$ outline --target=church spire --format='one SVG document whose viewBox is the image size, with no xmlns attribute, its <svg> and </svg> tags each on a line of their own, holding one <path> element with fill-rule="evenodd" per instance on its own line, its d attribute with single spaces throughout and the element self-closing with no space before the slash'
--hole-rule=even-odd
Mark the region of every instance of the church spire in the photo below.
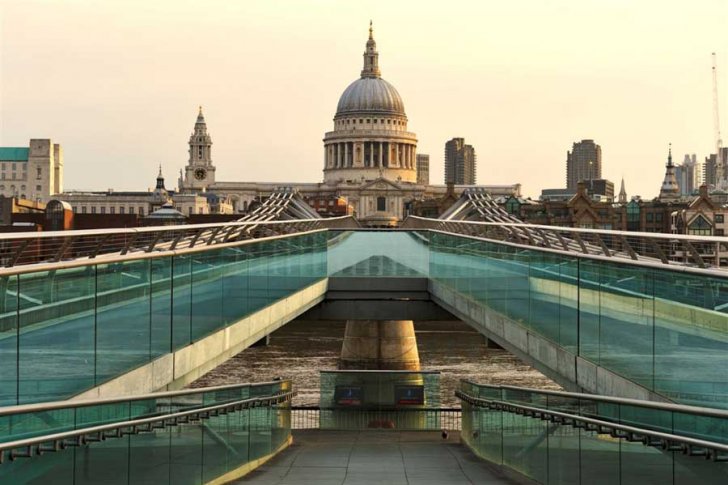
<svg viewBox="0 0 728 485">
<path fill-rule="evenodd" d="M 163 178 L 161 163 L 159 166 L 159 172 L 156 181 L 156 189 L 158 190 L 160 189 L 164 191 L 165 187 L 164 176 Z"/>
<path fill-rule="evenodd" d="M 621 182 L 621 186 L 618 198 L 618 202 L 621 204 L 626 204 L 627 202 L 627 195 L 625 187 L 624 179 L 622 176 Z"/>
<path fill-rule="evenodd" d="M 661 188 L 659 198 L 663 200 L 677 199 L 680 195 L 680 191 L 677 180 L 675 171 L 675 167 L 672 162 L 671 143 L 670 143 L 665 175 Z"/>
<path fill-rule="evenodd" d="M 370 19 L 369 36 L 366 46 L 366 49 L 363 55 L 364 59 L 364 65 L 361 74 L 361 78 L 378 78 L 382 76 L 378 65 L 378 53 L 376 49 L 376 43 L 373 37 L 373 27 L 372 22 Z"/>
</svg>

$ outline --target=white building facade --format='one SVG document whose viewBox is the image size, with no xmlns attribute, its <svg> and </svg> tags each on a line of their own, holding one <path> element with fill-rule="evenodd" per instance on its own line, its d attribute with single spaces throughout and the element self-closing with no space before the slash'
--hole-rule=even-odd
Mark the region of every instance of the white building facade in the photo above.
<svg viewBox="0 0 728 485">
<path fill-rule="evenodd" d="M 48 202 L 54 195 L 63 192 L 63 150 L 59 144 L 55 144 L 49 139 L 30 139 L 28 147 L 0 147 L 0 195 L 7 197 L 13 197 L 40 202 Z"/>
</svg>

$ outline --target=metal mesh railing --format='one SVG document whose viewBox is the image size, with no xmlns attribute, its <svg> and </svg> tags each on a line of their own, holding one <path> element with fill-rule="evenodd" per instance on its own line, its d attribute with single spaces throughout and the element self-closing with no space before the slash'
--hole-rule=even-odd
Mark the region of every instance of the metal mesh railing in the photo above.
<svg viewBox="0 0 728 485">
<path fill-rule="evenodd" d="M 292 429 L 322 429 L 321 419 L 323 414 L 326 429 L 369 429 L 446 430 L 461 430 L 461 408 L 392 409 L 354 409 L 328 408 L 322 409 L 317 406 L 295 406 L 291 408 Z"/>
</svg>

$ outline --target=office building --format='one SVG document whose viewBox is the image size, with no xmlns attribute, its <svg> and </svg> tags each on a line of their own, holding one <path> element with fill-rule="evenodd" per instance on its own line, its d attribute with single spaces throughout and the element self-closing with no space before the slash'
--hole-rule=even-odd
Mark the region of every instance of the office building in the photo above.
<svg viewBox="0 0 728 485">
<path fill-rule="evenodd" d="M 475 185 L 476 181 L 476 156 L 474 148 L 470 145 L 466 145 L 463 138 L 453 138 L 445 144 L 445 182 L 461 185 Z"/>
<path fill-rule="evenodd" d="M 416 154 L 417 184 L 422 185 L 429 185 L 429 154 Z"/>
<path fill-rule="evenodd" d="M 578 182 L 588 180 L 601 179 L 601 147 L 590 139 L 585 139 L 580 142 L 574 143 L 571 152 L 567 151 L 567 165 L 566 188 L 576 192 Z"/>
</svg>

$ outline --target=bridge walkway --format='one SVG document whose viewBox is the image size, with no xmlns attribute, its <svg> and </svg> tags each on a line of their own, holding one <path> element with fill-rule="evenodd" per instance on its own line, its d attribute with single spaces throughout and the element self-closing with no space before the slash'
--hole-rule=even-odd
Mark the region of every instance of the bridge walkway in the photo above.
<svg viewBox="0 0 728 485">
<path fill-rule="evenodd" d="M 410 432 L 389 430 L 340 431 L 308 429 L 304 430 L 293 430 L 293 443 L 288 449 L 233 484 L 279 485 L 291 484 L 342 485 L 389 484 L 393 485 L 502 484 L 516 483 L 501 476 L 460 443 L 459 431 L 449 432 L 447 439 L 443 439 L 439 431 L 414 431 Z"/>
</svg>

